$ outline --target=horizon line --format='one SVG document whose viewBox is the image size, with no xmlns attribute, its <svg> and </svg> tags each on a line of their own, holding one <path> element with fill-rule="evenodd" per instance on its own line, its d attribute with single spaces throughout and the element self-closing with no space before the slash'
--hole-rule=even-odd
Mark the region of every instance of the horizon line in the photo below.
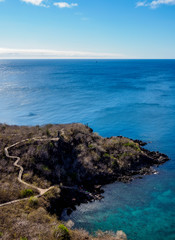
<svg viewBox="0 0 175 240">
<path fill-rule="evenodd" d="M 175 60 L 175 58 L 85 58 L 87 57 L 81 58 L 77 58 L 79 57 L 73 58 L 68 58 L 62 57 L 64 58 L 0 58 L 0 60 Z"/>
</svg>

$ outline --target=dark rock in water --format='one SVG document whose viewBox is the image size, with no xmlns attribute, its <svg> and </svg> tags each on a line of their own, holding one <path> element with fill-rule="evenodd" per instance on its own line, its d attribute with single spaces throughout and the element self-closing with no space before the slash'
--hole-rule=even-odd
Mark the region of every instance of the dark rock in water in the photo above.
<svg viewBox="0 0 175 240">
<path fill-rule="evenodd" d="M 70 208 L 68 208 L 67 211 L 67 215 L 70 215 L 71 214 L 73 210 Z"/>
<path fill-rule="evenodd" d="M 147 145 L 147 143 L 140 140 L 133 140 L 134 142 L 139 144 L 139 146 L 143 146 Z"/>
</svg>

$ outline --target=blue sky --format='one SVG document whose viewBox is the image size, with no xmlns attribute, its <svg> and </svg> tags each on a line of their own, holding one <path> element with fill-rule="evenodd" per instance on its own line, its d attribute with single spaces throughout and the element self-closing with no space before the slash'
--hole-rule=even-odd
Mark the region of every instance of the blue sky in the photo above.
<svg viewBox="0 0 175 240">
<path fill-rule="evenodd" d="M 43 0 L 0 0 L 0 58 L 175 58 L 175 0 L 148 0 L 144 1 L 130 0 Z"/>
</svg>

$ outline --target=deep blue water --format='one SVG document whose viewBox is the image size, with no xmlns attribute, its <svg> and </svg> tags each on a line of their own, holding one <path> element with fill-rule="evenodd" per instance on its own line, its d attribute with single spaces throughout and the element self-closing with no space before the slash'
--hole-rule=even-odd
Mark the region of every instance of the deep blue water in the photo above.
<svg viewBox="0 0 175 240">
<path fill-rule="evenodd" d="M 121 229 L 127 233 L 129 239 L 136 240 L 175 240 L 175 234 L 175 112 L 175 60 L 97 60 L 44 60 L 0 60 L 0 122 L 11 124 L 26 125 L 31 125 L 51 123 L 60 123 L 81 122 L 87 124 L 100 134 L 104 136 L 121 135 L 150 142 L 146 148 L 153 150 L 158 150 L 167 154 L 172 160 L 158 168 L 159 175 L 146 176 L 142 179 L 138 179 L 129 184 L 117 183 L 105 186 L 104 200 L 82 205 L 71 215 L 76 227 L 82 227 L 93 233 L 98 229 L 115 231 Z"/>
</svg>

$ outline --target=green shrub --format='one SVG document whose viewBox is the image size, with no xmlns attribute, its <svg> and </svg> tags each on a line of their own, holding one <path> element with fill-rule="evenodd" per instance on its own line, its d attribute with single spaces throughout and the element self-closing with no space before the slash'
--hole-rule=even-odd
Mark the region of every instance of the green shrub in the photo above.
<svg viewBox="0 0 175 240">
<path fill-rule="evenodd" d="M 29 173 L 25 173 L 24 175 L 23 173 L 23 178 L 28 178 L 29 177 Z"/>
<path fill-rule="evenodd" d="M 124 146 L 133 148 L 134 149 L 138 151 L 141 151 L 140 148 L 136 143 L 132 142 L 126 142 L 128 143 L 124 143 Z"/>
<path fill-rule="evenodd" d="M 131 147 L 135 147 L 133 146 L 136 144 L 129 142 L 122 144 L 127 147 L 127 146 Z"/>
<path fill-rule="evenodd" d="M 117 158 L 112 155 L 110 155 L 110 158 L 114 160 L 117 160 Z"/>
<path fill-rule="evenodd" d="M 30 207 L 34 207 L 38 206 L 38 198 L 36 197 L 30 197 L 29 201 L 29 205 Z"/>
<path fill-rule="evenodd" d="M 104 152 L 103 157 L 108 158 L 111 156 L 107 153 L 105 153 Z"/>
<path fill-rule="evenodd" d="M 92 148 L 91 149 L 95 147 L 91 144 L 90 145 L 89 143 L 88 148 Z"/>
<path fill-rule="evenodd" d="M 2 231 L 1 233 L 0 231 L 0 237 L 4 236 L 3 235 Z"/>
<path fill-rule="evenodd" d="M 25 189 L 21 191 L 20 194 L 21 198 L 24 198 L 29 197 L 34 195 L 33 190 L 31 189 Z"/>
<path fill-rule="evenodd" d="M 50 171 L 49 167 L 45 165 L 43 165 L 42 168 L 44 171 Z"/>
<path fill-rule="evenodd" d="M 54 237 L 58 240 L 69 240 L 70 239 L 70 235 L 68 230 L 63 224 L 59 224 L 61 225 L 58 225 L 54 231 Z"/>
<path fill-rule="evenodd" d="M 30 139 L 26 141 L 26 144 L 32 144 L 32 141 L 34 140 Z"/>
<path fill-rule="evenodd" d="M 55 145 L 51 142 L 49 142 L 49 147 L 52 149 L 54 146 Z"/>
<path fill-rule="evenodd" d="M 20 240 L 28 240 L 28 238 L 24 237 L 20 237 Z"/>
<path fill-rule="evenodd" d="M 37 147 L 37 151 L 41 151 L 42 147 L 43 146 L 39 145 Z"/>
</svg>

